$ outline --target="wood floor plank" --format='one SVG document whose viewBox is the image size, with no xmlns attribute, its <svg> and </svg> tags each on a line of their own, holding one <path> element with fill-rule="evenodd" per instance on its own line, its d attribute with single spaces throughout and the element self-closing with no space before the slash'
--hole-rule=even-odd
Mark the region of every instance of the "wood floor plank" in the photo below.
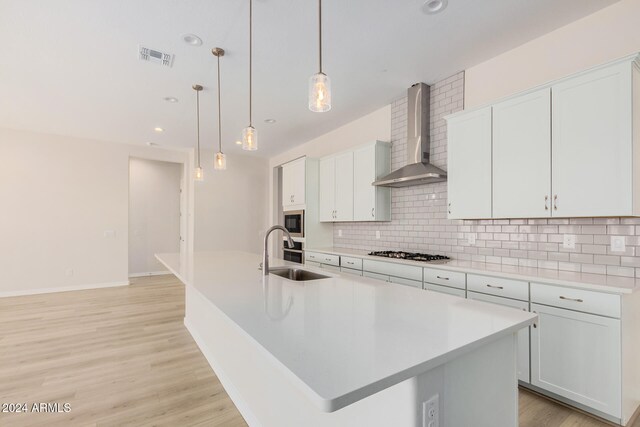
<svg viewBox="0 0 640 427">
<path fill-rule="evenodd" d="M 154 426 L 242 427 L 246 424 L 184 326 L 184 286 L 172 275 L 133 279 L 132 286 L 7 298 L 0 298 L 0 402 L 69 402 L 72 408 L 70 413 L 0 414 L 0 426 L 32 427 L 93 426 L 99 427 Z M 520 427 L 603 427 L 611 425 L 521 389 L 519 403 Z M 640 421 L 636 421 L 633 427 L 640 427 Z"/>
</svg>

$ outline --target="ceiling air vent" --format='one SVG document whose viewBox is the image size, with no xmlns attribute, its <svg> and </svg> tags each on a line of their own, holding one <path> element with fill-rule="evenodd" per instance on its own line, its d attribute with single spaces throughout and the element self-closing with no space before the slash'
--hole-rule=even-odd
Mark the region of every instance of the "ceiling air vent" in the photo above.
<svg viewBox="0 0 640 427">
<path fill-rule="evenodd" d="M 148 61 L 169 67 L 172 67 L 173 55 L 156 50 L 139 45 L 139 59 L 141 60 Z"/>
</svg>

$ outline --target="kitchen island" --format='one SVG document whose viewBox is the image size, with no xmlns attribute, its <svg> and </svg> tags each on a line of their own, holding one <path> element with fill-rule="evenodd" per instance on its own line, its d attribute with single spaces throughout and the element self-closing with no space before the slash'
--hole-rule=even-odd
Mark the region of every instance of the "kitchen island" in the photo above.
<svg viewBox="0 0 640 427">
<path fill-rule="evenodd" d="M 232 399 L 249 424 L 257 426 L 428 426 L 429 409 L 434 407 L 440 426 L 517 426 L 516 332 L 534 322 L 535 314 L 406 287 L 304 267 L 329 277 L 319 280 L 296 282 L 272 274 L 264 277 L 258 267 L 261 257 L 250 253 L 226 251 L 195 254 L 182 259 L 179 254 L 161 254 L 156 257 L 186 285 L 186 325 Z M 271 266 L 301 266 L 274 259 Z"/>
</svg>

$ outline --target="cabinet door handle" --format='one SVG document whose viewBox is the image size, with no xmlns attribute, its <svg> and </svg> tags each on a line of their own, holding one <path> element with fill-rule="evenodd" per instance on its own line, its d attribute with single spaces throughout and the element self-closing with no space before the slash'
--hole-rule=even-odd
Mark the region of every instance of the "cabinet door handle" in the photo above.
<svg viewBox="0 0 640 427">
<path fill-rule="evenodd" d="M 555 195 L 554 194 L 553 209 L 556 210 L 558 209 L 557 205 L 557 201 L 558 197 L 559 196 Z"/>
<path fill-rule="evenodd" d="M 451 214 L 451 202 L 449 202 L 448 205 L 448 213 Z"/>
<path fill-rule="evenodd" d="M 372 208 L 371 212 L 371 216 L 374 217 L 375 217 L 374 211 L 375 213 L 375 208 Z"/>
<path fill-rule="evenodd" d="M 439 279 L 444 280 L 449 280 L 449 278 L 447 277 L 435 276 Z"/>
<path fill-rule="evenodd" d="M 497 289 L 501 289 L 499 290 L 505 289 L 501 286 L 497 286 L 488 284 L 486 284 L 486 287 Z"/>
<path fill-rule="evenodd" d="M 545 210 L 549 210 L 548 204 L 548 200 L 549 196 L 545 195 Z"/>
<path fill-rule="evenodd" d="M 559 296 L 560 299 L 570 301 L 582 303 L 583 301 L 582 299 L 578 299 L 570 298 L 563 296 Z"/>
<path fill-rule="evenodd" d="M 533 324 L 533 328 L 537 328 L 537 323 L 534 322 Z M 533 311 L 534 314 L 537 314 L 537 311 Z"/>
</svg>

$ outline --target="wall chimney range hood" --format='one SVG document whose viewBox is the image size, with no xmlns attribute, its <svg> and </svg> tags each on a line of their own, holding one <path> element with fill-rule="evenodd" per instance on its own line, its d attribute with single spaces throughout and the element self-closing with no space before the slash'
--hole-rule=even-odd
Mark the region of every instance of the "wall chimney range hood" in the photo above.
<svg viewBox="0 0 640 427">
<path fill-rule="evenodd" d="M 407 142 L 407 165 L 373 182 L 373 186 L 402 187 L 447 181 L 447 172 L 429 163 L 430 157 L 430 137 L 429 133 L 430 121 L 430 87 L 423 83 L 416 83 L 408 89 Z"/>
</svg>

